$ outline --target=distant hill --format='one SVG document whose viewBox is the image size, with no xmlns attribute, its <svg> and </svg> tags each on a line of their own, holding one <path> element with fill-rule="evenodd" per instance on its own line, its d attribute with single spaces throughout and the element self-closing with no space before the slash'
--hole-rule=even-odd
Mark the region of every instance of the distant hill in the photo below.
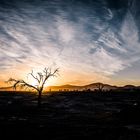
<svg viewBox="0 0 140 140">
<path fill-rule="evenodd" d="M 90 84 L 82 86 L 71 85 L 67 84 L 69 85 L 55 86 L 51 86 L 47 87 L 47 90 L 56 91 L 68 91 L 79 90 L 79 91 L 86 90 L 90 90 L 88 89 L 93 90 L 97 90 L 99 89 L 99 85 L 101 85 L 103 88 L 103 90 L 127 90 L 140 89 L 140 86 L 128 85 L 123 86 L 121 87 L 107 84 L 99 83 L 94 83 Z"/>
<path fill-rule="evenodd" d="M 71 90 L 81 90 L 82 88 L 82 86 L 69 85 L 67 84 L 68 85 L 56 86 L 51 86 L 47 87 L 47 90 L 58 91 L 62 90 L 62 91 L 66 90 L 64 91 Z"/>
<path fill-rule="evenodd" d="M 140 86 L 128 85 L 123 86 L 119 87 L 121 86 L 117 86 L 101 83 L 97 82 L 99 83 L 94 83 L 82 86 L 72 85 L 68 84 L 60 86 L 49 86 L 46 88 L 45 89 L 45 90 L 50 91 L 75 91 L 79 90 L 77 91 L 90 90 L 98 90 L 99 88 L 99 84 L 102 88 L 103 86 L 103 90 L 134 90 L 139 89 L 140 91 Z M 0 87 L 0 91 L 6 91 L 13 90 L 13 88 L 11 87 Z"/>
<path fill-rule="evenodd" d="M 12 86 L 8 86 L 10 87 L 0 87 L 0 91 L 4 91 L 7 90 L 5 91 L 13 90 Z"/>
<path fill-rule="evenodd" d="M 118 87 L 117 86 L 113 86 L 108 84 L 98 83 L 93 83 L 88 85 L 82 86 L 86 89 L 94 90 L 99 88 L 99 84 L 100 85 L 102 86 L 104 90 L 117 89 Z"/>
<path fill-rule="evenodd" d="M 136 89 L 140 89 L 140 86 L 128 85 L 126 85 L 122 87 L 118 87 L 121 89 L 130 90 Z"/>
</svg>

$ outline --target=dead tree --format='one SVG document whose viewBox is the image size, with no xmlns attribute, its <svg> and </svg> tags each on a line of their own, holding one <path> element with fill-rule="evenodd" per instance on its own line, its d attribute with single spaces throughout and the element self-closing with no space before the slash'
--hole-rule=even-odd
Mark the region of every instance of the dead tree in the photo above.
<svg viewBox="0 0 140 140">
<path fill-rule="evenodd" d="M 40 108 L 41 104 L 41 98 L 42 94 L 45 84 L 49 78 L 54 77 L 56 77 L 57 76 L 59 71 L 58 72 L 58 68 L 53 71 L 49 68 L 43 68 L 45 69 L 41 72 L 37 72 L 37 74 L 34 74 L 33 71 L 33 69 L 31 73 L 28 74 L 35 80 L 36 80 L 36 83 L 38 84 L 34 85 L 33 85 L 23 80 L 18 80 L 11 78 L 7 81 L 9 82 L 13 85 L 11 86 L 16 89 L 17 87 L 24 88 L 32 89 L 36 91 L 37 91 L 38 95 L 38 105 Z"/>
<path fill-rule="evenodd" d="M 97 83 L 96 86 L 99 92 L 101 93 L 103 91 L 104 85 L 103 83 Z"/>
</svg>

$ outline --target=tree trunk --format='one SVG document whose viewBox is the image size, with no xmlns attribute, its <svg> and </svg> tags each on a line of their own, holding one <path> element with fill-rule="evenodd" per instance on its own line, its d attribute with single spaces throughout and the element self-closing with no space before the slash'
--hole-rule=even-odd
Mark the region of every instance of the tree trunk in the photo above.
<svg viewBox="0 0 140 140">
<path fill-rule="evenodd" d="M 41 107 L 41 97 L 42 91 L 39 91 L 38 94 L 38 107 Z"/>
</svg>

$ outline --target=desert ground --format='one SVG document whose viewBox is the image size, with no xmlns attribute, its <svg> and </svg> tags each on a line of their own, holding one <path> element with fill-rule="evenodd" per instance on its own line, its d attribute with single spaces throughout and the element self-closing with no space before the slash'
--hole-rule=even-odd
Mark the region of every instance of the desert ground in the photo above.
<svg viewBox="0 0 140 140">
<path fill-rule="evenodd" d="M 42 95 L 42 106 L 39 108 L 37 105 L 37 96 L 35 93 L 21 92 L 16 92 L 0 91 L 0 133 L 1 137 L 19 139 L 31 139 L 35 138 L 42 139 L 40 138 L 59 140 L 63 140 L 76 138 L 77 139 L 92 139 L 99 140 L 97 139 L 110 140 L 140 140 L 140 92 L 137 91 L 114 92 L 110 91 L 101 93 L 88 91 L 80 92 L 76 91 L 70 92 L 53 92 Z"/>
</svg>

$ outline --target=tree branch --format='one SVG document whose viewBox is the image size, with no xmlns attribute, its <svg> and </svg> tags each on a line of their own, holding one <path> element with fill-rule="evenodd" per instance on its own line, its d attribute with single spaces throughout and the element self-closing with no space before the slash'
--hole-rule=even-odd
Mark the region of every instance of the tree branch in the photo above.
<svg viewBox="0 0 140 140">
<path fill-rule="evenodd" d="M 28 86 L 26 87 L 30 87 L 38 91 L 38 90 L 39 89 L 34 86 L 29 84 L 23 80 L 18 80 L 11 78 L 7 81 L 9 82 L 13 82 L 13 86 L 12 87 L 16 89 L 18 86 L 22 88 L 23 87 Z"/>
<path fill-rule="evenodd" d="M 38 81 L 38 83 L 40 83 L 39 78 L 38 80 L 37 76 L 34 76 L 33 71 L 33 69 L 31 73 L 29 73 L 32 77 Z"/>
<path fill-rule="evenodd" d="M 38 84 L 35 86 L 32 85 L 28 83 L 23 80 L 18 80 L 11 78 L 7 81 L 14 84 L 13 85 L 13 86 L 16 90 L 16 86 L 17 88 L 18 86 L 22 88 L 25 87 L 32 88 L 38 91 L 38 92 L 42 92 L 42 91 L 44 87 L 44 85 L 48 79 L 49 78 L 53 76 L 53 77 L 56 76 L 57 76 L 59 69 L 58 71 L 58 67 L 57 70 L 56 68 L 54 72 L 50 71 L 52 70 L 48 68 L 44 68 L 43 72 L 42 73 L 40 72 L 37 73 L 37 76 L 34 75 L 32 70 L 31 74 L 30 72 L 29 74 L 36 80 L 37 80 Z M 44 72 L 44 76 L 43 74 Z"/>
</svg>

